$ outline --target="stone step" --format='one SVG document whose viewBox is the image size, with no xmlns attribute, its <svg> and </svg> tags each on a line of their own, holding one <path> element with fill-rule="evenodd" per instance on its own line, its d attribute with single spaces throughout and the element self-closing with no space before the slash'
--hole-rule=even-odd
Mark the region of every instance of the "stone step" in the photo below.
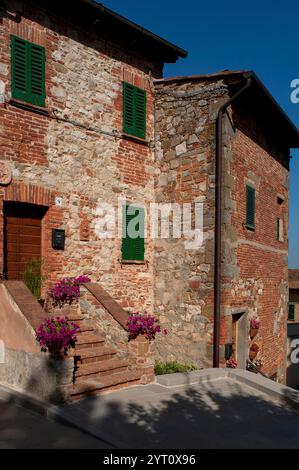
<svg viewBox="0 0 299 470">
<path fill-rule="evenodd" d="M 82 364 L 77 364 L 75 374 L 76 382 L 84 380 L 89 377 L 95 378 L 96 375 L 98 378 L 106 375 L 120 372 L 124 372 L 130 362 L 120 359 L 115 358 L 113 359 L 100 361 L 92 363 Z"/>
<path fill-rule="evenodd" d="M 68 320 L 70 321 L 77 322 L 77 321 L 79 322 L 85 320 L 85 318 L 86 318 L 84 314 L 80 313 L 77 314 L 73 313 L 69 315 L 67 315 Z"/>
<path fill-rule="evenodd" d="M 77 337 L 76 350 L 76 351 L 88 347 L 97 347 L 105 342 L 105 338 L 99 335 L 87 332 L 86 333 L 82 332 L 84 333 L 78 333 Z"/>
<path fill-rule="evenodd" d="M 116 354 L 116 350 L 113 348 L 107 347 L 103 345 L 98 347 L 93 347 L 83 348 L 79 350 L 76 349 L 75 354 L 77 362 L 78 363 L 85 364 L 112 359 Z"/>
<path fill-rule="evenodd" d="M 78 334 L 85 332 L 96 332 L 96 331 L 92 322 L 88 320 L 84 320 L 80 322 L 78 322 L 78 326 L 80 327 L 80 332 Z"/>
<path fill-rule="evenodd" d="M 86 379 L 85 381 L 65 386 L 61 389 L 72 399 L 78 399 L 87 397 L 95 395 L 104 391 L 112 390 L 116 388 L 120 388 L 139 383 L 140 379 L 140 371 L 128 371 L 119 373 L 105 376 L 99 380 Z"/>
</svg>

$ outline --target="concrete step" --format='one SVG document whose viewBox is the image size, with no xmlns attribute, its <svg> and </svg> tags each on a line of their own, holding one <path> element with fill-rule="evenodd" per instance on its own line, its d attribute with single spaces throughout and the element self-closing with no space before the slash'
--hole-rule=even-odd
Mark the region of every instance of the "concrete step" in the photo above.
<svg viewBox="0 0 299 470">
<path fill-rule="evenodd" d="M 75 355 L 77 360 L 77 363 L 86 364 L 112 359 L 116 354 L 116 349 L 108 347 L 103 344 L 103 345 L 96 347 L 87 347 L 78 350 L 76 347 Z"/>
<path fill-rule="evenodd" d="M 88 332 L 78 333 L 77 337 L 76 350 L 84 349 L 87 347 L 97 347 L 105 342 L 105 338 L 102 336 Z"/>
<path fill-rule="evenodd" d="M 112 390 L 125 387 L 136 384 L 140 383 L 140 372 L 136 371 L 128 371 L 119 373 L 105 376 L 99 380 L 94 380 L 90 379 L 77 383 L 70 385 L 64 386 L 62 389 L 70 398 L 74 400 L 83 398 L 95 395 L 104 391 Z"/>
<path fill-rule="evenodd" d="M 84 380 L 89 377 L 94 379 L 95 378 L 99 379 L 106 375 L 125 371 L 129 364 L 129 362 L 121 359 L 113 358 L 114 359 L 105 360 L 92 363 L 82 364 L 78 363 L 76 367 L 75 376 L 77 382 Z"/>
</svg>

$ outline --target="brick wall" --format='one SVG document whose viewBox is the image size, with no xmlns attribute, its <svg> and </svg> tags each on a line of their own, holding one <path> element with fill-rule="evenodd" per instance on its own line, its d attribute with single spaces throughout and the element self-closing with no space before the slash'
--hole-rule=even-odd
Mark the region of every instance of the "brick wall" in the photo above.
<svg viewBox="0 0 299 470">
<path fill-rule="evenodd" d="M 289 149 L 281 149 L 281 143 L 267 131 L 259 132 L 259 121 L 249 114 L 245 117 L 245 112 L 241 113 L 235 108 L 233 115 L 235 130 L 226 120 L 227 140 L 224 162 L 224 171 L 225 191 L 223 204 L 224 222 L 224 237 L 223 250 L 224 256 L 223 283 L 223 306 L 222 343 L 230 342 L 232 331 L 232 313 L 244 311 L 249 324 L 251 318 L 260 317 L 261 325 L 258 336 L 253 339 L 260 347 L 258 358 L 263 362 L 263 373 L 271 376 L 277 373 L 278 380 L 285 381 L 287 308 L 288 296 L 288 222 L 289 200 Z M 246 214 L 246 184 L 256 187 L 255 232 L 245 228 Z M 283 241 L 277 240 L 277 217 L 283 220 Z M 250 338 L 246 346 L 250 346 Z"/>
<path fill-rule="evenodd" d="M 261 320 L 261 328 L 255 340 L 261 348 L 258 357 L 263 363 L 263 371 L 270 376 L 277 374 L 278 380 L 284 381 L 286 350 L 286 317 L 288 294 L 287 290 L 288 210 L 289 205 L 288 172 L 289 153 L 281 141 L 271 134 L 246 105 L 239 103 L 224 120 L 222 262 L 221 344 L 220 348 L 221 364 L 225 364 L 224 356 L 225 344 L 236 342 L 233 323 L 244 315 L 240 332 L 243 336 L 239 361 L 245 364 L 250 346 L 249 327 L 250 319 L 258 316 Z M 197 200 L 204 202 L 204 243 L 201 249 L 186 251 L 183 240 L 157 240 L 155 244 L 155 303 L 162 323 L 170 332 L 168 338 L 157 344 L 158 355 L 164 359 L 195 363 L 200 366 L 212 366 L 213 322 L 214 250 L 215 121 L 219 107 L 229 98 L 231 91 L 226 80 L 187 79 L 157 82 L 156 120 L 157 142 L 157 154 L 160 170 L 156 183 L 156 201 L 161 202 L 189 202 Z M 256 186 L 256 230 L 252 232 L 245 228 L 246 212 L 246 186 L 248 182 Z M 283 241 L 277 241 L 277 217 L 283 220 Z"/>
</svg>

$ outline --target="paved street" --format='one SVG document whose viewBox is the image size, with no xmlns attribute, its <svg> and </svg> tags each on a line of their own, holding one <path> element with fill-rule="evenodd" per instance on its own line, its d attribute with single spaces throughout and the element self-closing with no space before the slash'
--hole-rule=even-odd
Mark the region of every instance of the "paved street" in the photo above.
<svg viewBox="0 0 299 470">
<path fill-rule="evenodd" d="M 131 449 L 142 448 L 202 449 L 217 448 L 290 448 L 299 449 L 299 414 L 287 405 L 275 401 L 268 394 L 260 392 L 256 389 L 227 377 L 221 377 L 192 385 L 185 385 L 170 387 L 154 384 L 126 389 L 62 406 L 57 409 L 75 424 L 80 425 L 82 431 L 56 422 L 10 403 L 0 402 L 0 448 L 77 448 L 88 449 L 127 448 Z M 292 395 L 298 393 L 285 387 L 285 393 Z M 272 387 L 280 387 L 272 382 L 265 381 Z M 92 432 L 98 439 L 87 434 L 84 430 Z"/>
<path fill-rule="evenodd" d="M 94 449 L 104 449 L 108 447 L 99 440 L 73 428 L 53 421 L 33 412 L 24 409 L 11 403 L 0 402 L 0 448 L 3 449 Z"/>
<path fill-rule="evenodd" d="M 292 448 L 299 449 L 299 414 L 287 406 L 274 401 L 268 396 L 248 386 L 229 379 L 220 379 L 195 385 L 167 388 L 156 384 L 119 391 L 96 398 L 90 398 L 67 407 L 68 412 L 73 414 L 83 425 L 91 427 L 119 447 L 138 448 L 265 448 Z"/>
</svg>

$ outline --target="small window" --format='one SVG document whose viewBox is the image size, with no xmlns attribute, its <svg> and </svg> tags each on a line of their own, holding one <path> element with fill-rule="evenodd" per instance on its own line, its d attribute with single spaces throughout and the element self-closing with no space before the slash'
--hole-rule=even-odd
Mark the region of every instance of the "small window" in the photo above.
<svg viewBox="0 0 299 470">
<path fill-rule="evenodd" d="M 246 227 L 252 230 L 255 230 L 255 189 L 247 184 L 246 189 Z"/>
<path fill-rule="evenodd" d="M 288 313 L 288 321 L 294 321 L 295 319 L 295 305 L 293 304 L 289 304 Z"/>
<path fill-rule="evenodd" d="M 144 225 L 145 214 L 143 208 L 132 207 L 131 205 L 123 206 L 122 236 L 122 260 L 127 261 L 144 261 L 144 238 L 145 234 Z"/>
<path fill-rule="evenodd" d="M 45 49 L 42 47 L 19 38 L 15 36 L 11 36 L 11 64 L 12 86 L 12 97 L 16 99 L 31 103 L 35 105 L 45 107 Z"/>
<path fill-rule="evenodd" d="M 144 139 L 146 138 L 146 91 L 125 82 L 123 84 L 123 131 L 126 133 L 139 138 Z"/>
<path fill-rule="evenodd" d="M 281 218 L 277 218 L 277 240 L 282 242 L 284 241 L 283 234 L 283 220 Z"/>
</svg>

